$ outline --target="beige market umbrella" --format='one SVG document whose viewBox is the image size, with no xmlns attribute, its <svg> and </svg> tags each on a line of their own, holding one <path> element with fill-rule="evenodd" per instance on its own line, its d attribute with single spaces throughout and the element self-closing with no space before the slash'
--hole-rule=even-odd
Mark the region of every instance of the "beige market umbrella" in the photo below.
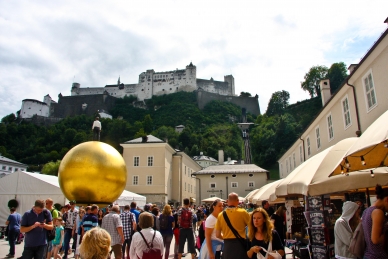
<svg viewBox="0 0 388 259">
<path fill-rule="evenodd" d="M 369 171 L 355 171 L 350 174 L 342 175 L 338 175 L 319 180 L 314 182 L 309 185 L 309 195 L 313 196 L 318 195 L 327 194 L 352 190 L 359 189 L 372 188 L 379 184 L 383 186 L 388 184 L 388 167 L 381 167 L 375 169 L 372 178 Z"/>
<path fill-rule="evenodd" d="M 257 203 L 257 202 L 265 200 L 269 200 L 271 195 L 272 194 L 274 193 L 276 188 L 278 185 L 283 179 L 281 179 L 267 184 L 263 186 L 254 194 L 253 194 L 251 198 L 253 203 Z"/>
<path fill-rule="evenodd" d="M 379 167 L 388 166 L 388 145 L 387 141 L 388 137 L 388 111 L 386 111 L 368 127 L 344 156 L 343 161 L 335 169 L 330 176 L 341 174 L 343 171 L 344 173 L 368 169 L 373 169 Z"/>
<path fill-rule="evenodd" d="M 252 196 L 258 192 L 261 188 L 257 188 L 259 189 L 256 189 L 247 194 L 248 195 L 244 198 L 250 202 L 252 202 Z"/>
<path fill-rule="evenodd" d="M 202 202 L 209 203 L 211 203 L 218 199 L 222 201 L 225 201 L 223 199 L 216 197 L 212 197 L 204 199 L 203 198 Z"/>
<path fill-rule="evenodd" d="M 349 138 L 343 140 L 319 153 L 307 160 L 291 172 L 277 187 L 275 193 L 277 197 L 282 197 L 292 195 L 311 195 L 312 189 L 310 185 L 315 182 L 330 179 L 328 177 L 333 170 L 340 162 L 347 151 L 357 140 L 357 138 Z"/>
</svg>

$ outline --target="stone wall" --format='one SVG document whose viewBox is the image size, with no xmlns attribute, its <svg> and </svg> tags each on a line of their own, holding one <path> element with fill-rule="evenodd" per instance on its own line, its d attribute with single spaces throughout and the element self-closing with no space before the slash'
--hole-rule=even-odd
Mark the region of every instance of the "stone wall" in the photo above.
<svg viewBox="0 0 388 259">
<path fill-rule="evenodd" d="M 214 100 L 224 101 L 232 103 L 241 107 L 241 108 L 245 108 L 246 112 L 248 112 L 254 115 L 260 115 L 260 109 L 258 99 L 258 94 L 254 97 L 248 97 L 230 96 L 220 95 L 203 91 L 198 91 L 197 94 L 197 98 L 198 106 L 201 110 L 202 109 L 204 108 L 206 104 Z"/>
<path fill-rule="evenodd" d="M 50 116 L 53 117 L 66 118 L 67 116 L 71 116 L 80 115 L 84 114 L 88 116 L 92 116 L 98 111 L 104 110 L 107 111 L 111 110 L 114 106 L 117 99 L 116 98 L 105 93 L 106 94 L 90 95 L 66 96 L 59 95 L 58 99 L 58 103 L 51 104 L 50 109 Z M 82 109 L 84 104 L 86 104 L 86 108 Z"/>
</svg>

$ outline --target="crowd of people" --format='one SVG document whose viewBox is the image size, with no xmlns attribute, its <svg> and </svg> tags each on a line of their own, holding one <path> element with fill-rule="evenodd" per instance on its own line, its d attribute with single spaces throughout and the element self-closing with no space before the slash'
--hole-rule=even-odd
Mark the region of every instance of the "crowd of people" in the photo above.
<svg viewBox="0 0 388 259">
<path fill-rule="evenodd" d="M 22 255 L 22 259 L 42 258 L 67 259 L 73 252 L 75 258 L 90 259 L 109 259 L 112 253 L 116 259 L 143 258 L 169 258 L 172 240 L 175 236 L 174 259 L 181 259 L 186 243 L 188 251 L 193 259 L 198 255 L 198 259 L 261 258 L 285 258 L 285 209 L 282 205 L 275 211 L 264 200 L 261 208 L 249 203 L 246 209 L 240 205 L 237 193 L 230 193 L 226 203 L 218 199 L 209 206 L 204 205 L 196 207 L 191 205 L 189 199 L 183 199 L 183 206 L 176 209 L 167 204 L 160 210 L 156 205 L 146 204 L 142 211 L 135 202 L 120 208 L 117 204 L 101 209 L 96 205 L 76 207 L 76 201 L 71 201 L 59 211 L 53 208 L 53 199 L 37 200 L 31 210 L 21 215 L 14 208 L 10 208 L 10 214 L 6 223 L 9 227 L 8 238 L 10 249 L 7 258 L 15 258 L 15 242 L 20 233 L 24 233 L 24 249 Z M 366 246 L 365 259 L 388 258 L 386 242 L 387 221 L 385 215 L 388 210 L 388 190 L 376 185 L 376 202 L 361 214 L 362 209 L 359 204 L 350 201 L 344 202 L 341 217 L 337 219 L 334 230 L 335 234 L 335 250 L 336 258 L 357 258 L 349 252 L 350 241 L 358 224 L 362 222 Z M 73 238 L 72 247 L 69 246 Z"/>
</svg>

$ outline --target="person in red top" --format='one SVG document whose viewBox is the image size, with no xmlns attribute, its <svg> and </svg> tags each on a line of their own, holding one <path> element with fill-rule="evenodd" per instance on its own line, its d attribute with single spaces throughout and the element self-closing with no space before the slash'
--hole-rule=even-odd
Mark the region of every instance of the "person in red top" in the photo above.
<svg viewBox="0 0 388 259">
<path fill-rule="evenodd" d="M 188 249 L 191 254 L 193 259 L 195 258 L 195 252 L 193 230 L 193 226 L 192 224 L 194 216 L 194 212 L 190 209 L 190 201 L 187 197 L 183 201 L 183 206 L 178 212 L 178 222 L 180 227 L 179 236 L 179 244 L 178 259 L 181 259 L 184 248 L 185 243 L 187 238 L 188 245 Z"/>
</svg>

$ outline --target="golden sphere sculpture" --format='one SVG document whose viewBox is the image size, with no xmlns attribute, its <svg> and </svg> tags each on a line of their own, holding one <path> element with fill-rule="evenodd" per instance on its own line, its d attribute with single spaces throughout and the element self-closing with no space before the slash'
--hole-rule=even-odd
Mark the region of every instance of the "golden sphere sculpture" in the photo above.
<svg viewBox="0 0 388 259">
<path fill-rule="evenodd" d="M 60 187 L 65 197 L 69 200 L 76 200 L 77 204 L 82 205 L 95 204 L 104 206 L 112 203 L 120 197 L 126 185 L 127 175 L 126 166 L 124 160 L 119 152 L 111 146 L 105 143 L 96 141 L 91 141 L 79 144 L 70 150 L 64 157 L 59 166 L 58 179 Z"/>
</svg>

